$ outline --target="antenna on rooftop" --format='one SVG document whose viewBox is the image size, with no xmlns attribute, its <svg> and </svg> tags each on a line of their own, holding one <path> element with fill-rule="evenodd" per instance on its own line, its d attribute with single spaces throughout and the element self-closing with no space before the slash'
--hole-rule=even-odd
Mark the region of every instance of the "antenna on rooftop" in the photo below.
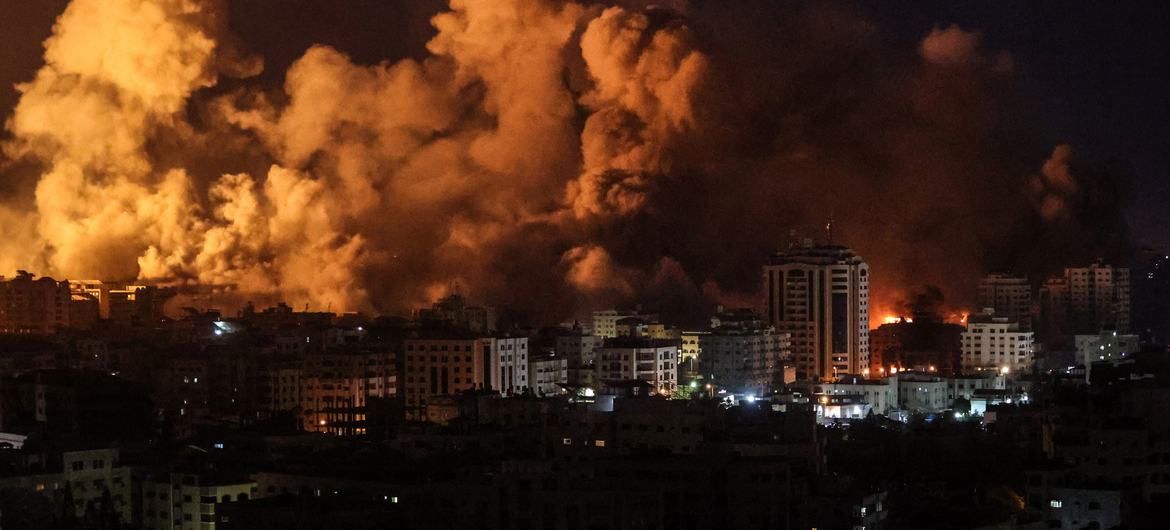
<svg viewBox="0 0 1170 530">
<path fill-rule="evenodd" d="M 834 217 L 834 213 L 831 209 L 825 228 L 827 235 L 827 244 L 832 245 L 833 243 L 833 229 Z"/>
</svg>

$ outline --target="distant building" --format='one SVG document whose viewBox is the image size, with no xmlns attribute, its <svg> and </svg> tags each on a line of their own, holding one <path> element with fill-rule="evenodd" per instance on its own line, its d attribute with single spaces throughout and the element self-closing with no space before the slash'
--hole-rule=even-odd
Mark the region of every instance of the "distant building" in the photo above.
<svg viewBox="0 0 1170 530">
<path fill-rule="evenodd" d="M 71 297 L 68 284 L 45 277 L 37 279 L 30 273 L 20 271 L 15 278 L 0 277 L 0 334 L 50 334 L 57 330 L 69 327 L 70 320 Z"/>
<path fill-rule="evenodd" d="M 925 374 L 909 372 L 905 372 L 898 375 L 898 390 L 899 408 L 909 411 L 922 412 L 936 412 L 944 410 L 951 406 L 951 402 L 948 398 L 949 392 L 949 382 L 942 378 Z"/>
<path fill-rule="evenodd" d="M 8 469 L 4 476 L 0 478 L 0 490 L 22 490 L 46 497 L 61 511 L 80 518 L 86 515 L 87 511 L 100 509 L 114 516 L 123 524 L 129 526 L 133 521 L 132 511 L 137 492 L 131 477 L 131 468 L 120 464 L 119 450 L 114 448 L 67 451 L 49 456 L 47 460 L 38 455 L 26 460 L 35 465 L 28 469 Z M 4 516 L 8 519 L 14 516 L 6 510 Z"/>
<path fill-rule="evenodd" d="M 982 279 L 979 286 L 979 308 L 993 308 L 996 315 L 1006 317 L 1018 323 L 1021 331 L 1030 331 L 1032 326 L 1032 293 L 1031 286 L 1027 278 L 1001 274 L 991 274 Z"/>
<path fill-rule="evenodd" d="M 1019 372 L 1030 372 L 1034 362 L 1034 339 L 1032 331 L 1020 331 L 1018 323 L 1006 317 L 1001 317 L 993 312 L 985 312 L 981 314 L 968 316 L 967 331 L 962 333 L 962 346 L 961 363 L 964 373 L 971 373 L 985 370 Z"/>
<path fill-rule="evenodd" d="M 1133 334 L 1119 334 L 1115 331 L 1102 331 L 1101 333 L 1088 335 L 1076 335 L 1074 339 L 1077 363 L 1084 365 L 1086 382 L 1091 378 L 1092 363 L 1102 361 L 1115 361 L 1127 357 L 1140 350 L 1140 341 L 1138 336 Z"/>
<path fill-rule="evenodd" d="M 598 376 L 604 386 L 606 381 L 640 380 L 652 386 L 657 393 L 670 394 L 677 388 L 677 374 L 678 342 L 669 340 L 623 337 L 606 340 L 603 346 L 596 349 Z"/>
<path fill-rule="evenodd" d="M 457 293 L 446 296 L 434 304 L 431 308 L 419 310 L 417 314 L 419 320 L 425 322 L 438 323 L 475 333 L 494 333 L 496 325 L 496 318 L 494 309 L 490 307 L 469 305 L 462 295 Z"/>
<path fill-rule="evenodd" d="M 553 353 L 531 356 L 529 362 L 528 375 L 531 381 L 531 388 L 537 395 L 546 396 L 564 393 L 564 385 L 568 383 L 569 375 L 568 360 Z"/>
<path fill-rule="evenodd" d="M 679 364 L 680 366 L 680 378 L 685 373 L 698 373 L 699 367 L 699 358 L 702 352 L 700 339 L 705 335 L 710 334 L 710 330 L 694 331 L 684 331 L 680 331 L 680 339 L 681 343 Z"/>
<path fill-rule="evenodd" d="M 394 356 L 388 353 L 347 352 L 308 355 L 304 359 L 299 370 L 295 374 L 299 387 L 299 406 L 303 429 L 312 432 L 322 432 L 338 435 L 366 435 L 367 406 L 370 398 L 389 398 L 397 395 L 397 380 L 394 368 Z M 284 391 L 277 394 L 288 394 Z"/>
<path fill-rule="evenodd" d="M 556 356 L 567 360 L 568 368 L 568 383 L 573 386 L 592 388 L 597 388 L 594 349 L 603 343 L 602 338 L 577 328 L 560 333 L 555 337 L 555 352 Z"/>
<path fill-rule="evenodd" d="M 439 396 L 448 396 L 471 390 L 479 390 L 490 384 L 487 371 L 491 368 L 491 358 L 488 351 L 490 343 L 476 338 L 413 338 L 404 340 L 404 350 L 403 371 L 397 384 L 404 393 L 406 412 L 413 419 L 425 419 L 428 402 Z"/>
<path fill-rule="evenodd" d="M 523 394 L 529 390 L 529 375 L 528 370 L 529 354 L 527 337 L 504 337 L 496 338 L 482 339 L 485 356 L 489 358 L 490 375 L 488 379 L 489 387 L 503 395 Z"/>
<path fill-rule="evenodd" d="M 826 406 L 826 417 L 835 418 L 848 418 L 861 410 L 850 410 L 848 405 L 855 404 L 863 404 L 868 405 L 866 412 L 872 410 L 874 414 L 885 415 L 899 407 L 898 396 L 899 387 L 897 377 L 893 376 L 876 379 L 870 379 L 852 375 L 842 377 L 831 383 L 819 384 L 811 390 L 814 395 L 833 396 L 858 396 L 855 400 L 849 403 L 835 402 L 828 400 L 821 404 Z M 834 404 L 845 409 L 838 409 L 837 414 L 833 414 L 830 406 Z"/>
<path fill-rule="evenodd" d="M 155 530 L 195 530 L 215 528 L 217 509 L 221 504 L 247 501 L 256 494 L 257 484 L 246 477 L 224 477 L 200 474 L 172 473 L 147 473 L 142 482 L 142 519 L 144 527 Z"/>
<path fill-rule="evenodd" d="M 1062 275 L 1047 280 L 1042 287 L 1040 293 L 1041 316 L 1043 325 L 1042 331 L 1048 337 L 1068 339 L 1071 335 L 1096 333 L 1104 329 L 1116 330 L 1120 333 L 1129 332 L 1131 307 L 1130 294 L 1130 269 L 1110 266 L 1101 262 L 1096 262 L 1087 267 L 1065 269 Z"/>
<path fill-rule="evenodd" d="M 772 326 L 765 326 L 753 311 L 750 315 L 742 313 L 737 315 L 721 314 L 712 319 L 713 327 L 708 334 L 698 335 L 699 349 L 703 352 L 699 357 L 700 372 L 709 382 L 735 393 L 761 395 L 782 384 L 784 363 L 791 357 L 791 346 L 789 333 L 778 333 Z"/>
<path fill-rule="evenodd" d="M 868 265 L 852 250 L 839 246 L 801 246 L 773 255 L 768 265 L 764 267 L 767 308 L 766 320 L 778 330 L 791 335 L 793 355 L 799 378 L 832 380 L 838 375 L 862 373 L 869 365 L 869 288 Z"/>
<path fill-rule="evenodd" d="M 600 337 L 607 338 L 614 338 L 619 336 L 618 331 L 618 321 L 628 318 L 632 318 L 644 322 L 651 322 L 657 320 L 657 315 L 643 313 L 639 310 L 627 310 L 608 309 L 593 312 L 593 334 Z"/>
</svg>

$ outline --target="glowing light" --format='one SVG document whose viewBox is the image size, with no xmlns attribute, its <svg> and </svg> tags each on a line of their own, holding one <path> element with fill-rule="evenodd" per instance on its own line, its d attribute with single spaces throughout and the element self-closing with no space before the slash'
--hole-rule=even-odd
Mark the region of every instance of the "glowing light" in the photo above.
<svg viewBox="0 0 1170 530">
<path fill-rule="evenodd" d="M 888 315 L 883 317 L 882 322 L 885 324 L 895 324 L 903 322 L 906 323 L 912 323 L 913 319 L 909 317 L 892 315 Z"/>
<path fill-rule="evenodd" d="M 1005 375 L 1009 374 L 1010 370 L 1011 369 L 1007 366 L 1003 366 L 1000 371 L 1001 374 Z"/>
<path fill-rule="evenodd" d="M 752 395 L 750 395 L 746 396 L 746 398 L 749 403 L 755 403 L 756 399 L 756 396 Z"/>
<path fill-rule="evenodd" d="M 322 426 L 326 425 L 326 421 L 324 420 L 320 420 L 319 423 L 320 426 Z"/>
</svg>

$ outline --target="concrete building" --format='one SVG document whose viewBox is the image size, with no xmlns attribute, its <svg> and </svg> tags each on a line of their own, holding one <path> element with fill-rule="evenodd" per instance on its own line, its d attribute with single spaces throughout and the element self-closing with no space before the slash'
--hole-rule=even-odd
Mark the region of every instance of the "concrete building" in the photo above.
<svg viewBox="0 0 1170 530">
<path fill-rule="evenodd" d="M 422 309 L 417 312 L 417 316 L 420 321 L 425 321 L 441 323 L 458 329 L 475 333 L 490 333 L 495 332 L 496 318 L 494 309 L 490 307 L 470 305 L 463 295 L 455 293 L 447 296 L 434 303 L 431 308 Z"/>
<path fill-rule="evenodd" d="M 604 386 L 606 381 L 614 382 L 638 379 L 652 386 L 654 391 L 664 394 L 671 394 L 677 388 L 677 362 L 679 346 L 677 342 L 669 340 L 623 337 L 607 339 L 602 347 L 596 349 L 598 376 Z"/>
<path fill-rule="evenodd" d="M 614 338 L 618 337 L 618 321 L 627 318 L 633 318 L 646 322 L 650 322 L 657 321 L 657 315 L 643 313 L 639 310 L 629 310 L 608 309 L 593 312 L 593 334 L 599 337 L 606 338 Z"/>
<path fill-rule="evenodd" d="M 215 477 L 206 475 L 178 473 L 159 473 L 146 475 L 142 482 L 142 514 L 143 528 L 147 530 L 215 530 L 217 521 L 217 507 L 225 503 L 245 501 L 254 496 L 257 490 L 256 483 L 244 477 Z"/>
<path fill-rule="evenodd" d="M 595 376 L 596 374 L 594 349 L 604 342 L 602 338 L 577 328 L 569 330 L 558 334 L 555 339 L 555 353 L 557 357 L 568 360 L 568 383 L 574 386 L 596 388 Z"/>
<path fill-rule="evenodd" d="M 1103 331 L 1097 334 L 1078 335 L 1074 336 L 1074 343 L 1076 350 L 1076 362 L 1085 366 L 1085 381 L 1089 380 L 1092 367 L 1092 363 L 1100 361 L 1113 361 L 1127 357 L 1140 350 L 1140 341 L 1138 336 L 1133 334 L 1120 334 L 1115 331 Z"/>
<path fill-rule="evenodd" d="M 700 331 L 687 331 L 685 330 L 680 332 L 680 339 L 681 343 L 679 364 L 680 368 L 680 377 L 685 373 L 693 373 L 697 374 L 699 369 L 699 358 L 701 354 L 701 337 L 711 332 L 706 330 Z"/>
<path fill-rule="evenodd" d="M 471 390 L 480 390 L 491 384 L 487 376 L 492 364 L 487 348 L 491 342 L 473 338 L 413 338 L 404 340 L 403 372 L 397 384 L 403 389 L 407 416 L 413 419 L 425 419 L 427 403 L 437 396 L 448 396 Z"/>
<path fill-rule="evenodd" d="M 812 388 L 812 394 L 816 395 L 833 396 L 850 395 L 859 397 L 858 402 L 866 404 L 874 414 L 885 415 L 899 407 L 898 395 L 899 387 L 897 377 L 893 376 L 879 379 L 868 379 L 851 375 L 842 377 L 834 382 L 819 384 Z M 835 417 L 850 417 L 847 415 Z"/>
<path fill-rule="evenodd" d="M 527 337 L 504 337 L 484 339 L 484 353 L 489 359 L 490 375 L 489 380 L 490 388 L 497 391 L 502 395 L 510 395 L 523 394 L 529 390 L 529 360 L 528 341 Z"/>
<path fill-rule="evenodd" d="M 397 395 L 397 383 L 393 354 L 354 352 L 317 354 L 306 356 L 295 376 L 299 389 L 298 403 L 304 430 L 339 435 L 366 435 L 366 409 L 369 398 L 389 398 Z M 290 392 L 283 389 L 277 391 L 278 399 L 285 397 Z"/>
<path fill-rule="evenodd" d="M 850 249 L 839 246 L 819 246 L 805 245 L 775 254 L 764 268 L 767 308 L 766 320 L 779 331 L 790 334 L 795 365 L 800 378 L 830 381 L 843 374 L 860 374 L 869 364 L 869 288 L 868 265 Z"/>
<path fill-rule="evenodd" d="M 1032 332 L 1020 330 L 1018 323 L 1006 317 L 1001 317 L 990 309 L 981 314 L 969 316 L 966 331 L 962 333 L 961 367 L 964 373 L 972 373 L 989 370 L 993 371 L 1030 372 L 1034 362 L 1034 337 Z"/>
<path fill-rule="evenodd" d="M 568 360 L 553 353 L 530 356 L 528 374 L 530 378 L 532 391 L 539 396 L 548 396 L 561 394 L 565 391 L 563 385 L 568 383 L 569 375 Z"/>
<path fill-rule="evenodd" d="M 1030 331 L 1032 326 L 1032 291 L 1031 286 L 1027 278 L 1001 274 L 990 274 L 982 279 L 979 286 L 979 308 L 993 308 L 996 315 L 1002 316 L 1018 323 L 1022 331 Z"/>
<path fill-rule="evenodd" d="M 71 500 L 73 505 L 60 507 L 78 517 L 84 517 L 88 509 L 98 509 L 105 501 L 113 504 L 104 508 L 116 514 L 124 525 L 132 524 L 132 502 L 135 494 L 131 477 L 131 468 L 120 464 L 120 455 L 117 448 L 87 450 L 66 451 L 57 455 L 59 459 L 36 454 L 22 460 L 35 469 L 23 470 L 8 470 L 0 480 L 0 490 L 22 490 L 43 495 L 58 506 Z M 12 452 L 18 449 L 5 449 Z"/>
<path fill-rule="evenodd" d="M 700 372 L 708 382 L 736 394 L 762 395 L 783 384 L 783 365 L 791 356 L 791 344 L 789 333 L 779 333 L 771 326 L 764 326 L 757 315 L 749 319 L 713 319 L 714 326 L 708 334 L 698 335 L 699 348 L 703 353 L 698 357 Z"/>
<path fill-rule="evenodd" d="M 900 408 L 908 411 L 927 412 L 936 412 L 944 410 L 950 407 L 951 403 L 948 398 L 949 382 L 942 378 L 924 374 L 909 372 L 904 372 L 898 375 L 898 396 Z"/>
<path fill-rule="evenodd" d="M 978 391 L 989 390 L 1006 390 L 1006 380 L 1005 375 L 997 371 L 987 371 L 974 375 L 963 375 L 947 378 L 948 386 L 948 399 L 952 402 L 960 398 L 971 400 Z"/>
<path fill-rule="evenodd" d="M 67 284 L 47 277 L 36 279 L 29 273 L 20 270 L 17 276 L 12 278 L 0 277 L 0 334 L 49 334 L 57 330 L 69 327 L 71 295 Z"/>
<path fill-rule="evenodd" d="M 1130 330 L 1130 271 L 1126 268 L 1114 267 L 1098 261 L 1087 267 L 1065 269 L 1062 275 L 1047 280 L 1040 291 L 1041 313 L 1045 333 L 1057 337 L 1096 333 L 1104 329 L 1112 329 L 1124 334 Z"/>
</svg>

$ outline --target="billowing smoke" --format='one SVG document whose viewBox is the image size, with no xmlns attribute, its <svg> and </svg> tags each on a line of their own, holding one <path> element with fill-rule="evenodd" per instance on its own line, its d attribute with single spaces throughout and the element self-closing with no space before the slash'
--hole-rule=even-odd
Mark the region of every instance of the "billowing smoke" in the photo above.
<svg viewBox="0 0 1170 530">
<path fill-rule="evenodd" d="M 483 300 L 554 320 L 600 305 L 645 301 L 667 314 L 692 317 L 712 302 L 753 303 L 758 295 L 759 266 L 768 253 L 787 246 L 792 228 L 823 239 L 817 228 L 834 217 L 834 241 L 854 246 L 874 267 L 877 304 L 893 308 L 897 297 L 922 285 L 938 285 L 949 301 L 969 300 L 974 279 L 988 268 L 1042 269 L 1079 255 L 1068 242 L 1083 236 L 1089 247 L 1125 232 L 1119 221 L 1102 231 L 1087 209 L 1118 219 L 1119 195 L 1102 176 L 1087 187 L 1069 149 L 1040 143 L 1012 84 L 1017 67 L 1008 51 L 985 49 L 977 32 L 953 26 L 926 28 L 916 49 L 896 49 L 880 38 L 882 29 L 849 8 L 818 4 L 782 5 L 765 1 L 673 3 L 671 7 L 603 6 L 552 0 L 455 0 L 434 19 L 426 57 L 363 65 L 331 46 L 313 45 L 283 74 L 283 86 L 267 86 L 259 77 L 261 58 L 251 56 L 225 28 L 223 5 L 205 0 L 72 0 L 45 45 L 45 65 L 28 84 L 7 124 L 9 164 L 39 167 L 35 192 L 0 206 L 0 268 L 29 268 L 64 277 L 128 278 L 224 286 L 237 299 L 285 300 L 322 309 L 397 311 L 425 303 L 457 286 Z"/>
</svg>

